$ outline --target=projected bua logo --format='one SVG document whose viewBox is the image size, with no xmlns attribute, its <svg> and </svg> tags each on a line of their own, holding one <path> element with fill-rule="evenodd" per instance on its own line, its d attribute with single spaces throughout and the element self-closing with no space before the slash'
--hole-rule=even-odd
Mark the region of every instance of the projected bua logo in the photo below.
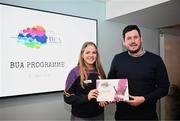
<svg viewBox="0 0 180 121">
<path fill-rule="evenodd" d="M 49 35 L 50 36 L 48 36 L 44 27 L 39 25 L 35 26 L 31 28 L 29 28 L 29 27 L 20 31 L 17 38 L 17 42 L 21 43 L 27 47 L 34 48 L 41 48 L 42 46 L 47 44 L 48 43 L 61 43 L 61 40 L 59 36 L 57 36 L 59 35 L 54 33 L 56 32 L 51 31 Z"/>
</svg>

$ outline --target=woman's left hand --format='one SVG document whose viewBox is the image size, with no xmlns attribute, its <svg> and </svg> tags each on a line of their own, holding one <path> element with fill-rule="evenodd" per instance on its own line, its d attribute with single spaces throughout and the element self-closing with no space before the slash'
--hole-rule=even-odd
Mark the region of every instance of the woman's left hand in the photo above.
<svg viewBox="0 0 180 121">
<path fill-rule="evenodd" d="M 104 107 L 108 104 L 110 104 L 106 101 L 100 101 L 99 104 L 101 107 Z"/>
</svg>

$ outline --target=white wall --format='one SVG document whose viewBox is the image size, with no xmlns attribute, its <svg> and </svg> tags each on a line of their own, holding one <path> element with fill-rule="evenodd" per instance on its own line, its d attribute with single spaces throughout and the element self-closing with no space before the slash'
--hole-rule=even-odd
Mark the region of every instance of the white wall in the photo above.
<svg viewBox="0 0 180 121">
<path fill-rule="evenodd" d="M 106 7 L 106 19 L 109 19 L 113 18 L 127 14 L 133 12 L 149 7 L 165 2 L 169 1 L 170 0 L 109 0 L 108 2 L 107 0 Z"/>
</svg>

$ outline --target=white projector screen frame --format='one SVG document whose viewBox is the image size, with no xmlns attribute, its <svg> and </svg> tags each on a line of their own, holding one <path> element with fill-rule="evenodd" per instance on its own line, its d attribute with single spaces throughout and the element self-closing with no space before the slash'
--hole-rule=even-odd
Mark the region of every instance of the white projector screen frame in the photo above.
<svg viewBox="0 0 180 121">
<path fill-rule="evenodd" d="M 95 19 L 86 18 L 75 16 L 41 10 L 5 4 L 0 4 L 0 44 L 1 48 L 0 55 L 0 97 L 4 97 L 26 95 L 60 91 L 64 90 L 65 83 L 67 76 L 69 72 L 73 67 L 77 65 L 78 60 L 80 51 L 82 44 L 86 41 L 92 41 L 97 44 L 97 20 Z"/>
</svg>

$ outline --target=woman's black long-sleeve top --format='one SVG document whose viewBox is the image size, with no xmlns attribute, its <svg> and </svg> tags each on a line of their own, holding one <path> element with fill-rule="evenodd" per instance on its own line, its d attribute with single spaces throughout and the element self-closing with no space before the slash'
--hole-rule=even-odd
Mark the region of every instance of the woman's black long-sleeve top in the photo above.
<svg viewBox="0 0 180 121">
<path fill-rule="evenodd" d="M 87 72 L 88 74 L 88 79 L 84 81 L 84 88 L 81 87 L 80 82 L 80 76 L 79 69 L 78 67 L 74 67 L 70 72 L 66 81 L 66 87 L 64 91 L 64 101 L 69 104 L 72 105 L 72 109 L 71 111 L 73 115 L 78 117 L 85 118 L 97 116 L 102 113 L 103 113 L 104 109 L 104 108 L 99 106 L 98 101 L 97 103 L 96 99 L 91 99 L 89 102 L 88 98 L 88 94 L 90 91 L 91 90 L 96 88 L 96 79 L 99 79 L 99 76 L 96 70 L 91 70 Z"/>
</svg>

